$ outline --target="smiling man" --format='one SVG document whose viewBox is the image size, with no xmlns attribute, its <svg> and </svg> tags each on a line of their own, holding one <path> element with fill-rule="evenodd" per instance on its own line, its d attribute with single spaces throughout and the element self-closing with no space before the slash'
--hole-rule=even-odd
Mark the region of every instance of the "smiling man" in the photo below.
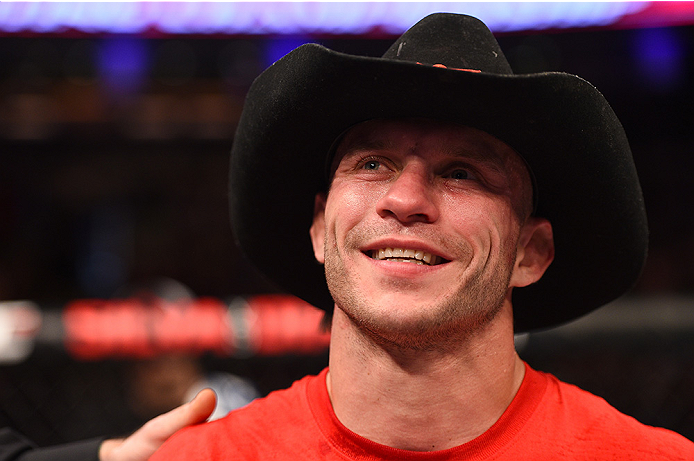
<svg viewBox="0 0 694 461">
<path fill-rule="evenodd" d="M 336 167 L 328 194 L 318 194 L 311 233 L 316 259 L 324 264 L 329 288 L 338 308 L 335 315 L 346 315 L 355 325 L 377 337 L 383 344 L 418 350 L 461 346 L 466 338 L 497 317 L 505 303 L 510 327 L 512 326 L 509 286 L 525 286 L 538 280 L 553 257 L 551 226 L 545 219 L 530 217 L 532 188 L 528 172 L 522 160 L 512 149 L 484 132 L 472 128 L 417 119 L 404 121 L 377 121 L 365 122 L 350 130 L 335 152 Z"/>
<path fill-rule="evenodd" d="M 465 15 L 437 14 L 423 19 L 398 39 L 382 58 L 350 56 L 309 44 L 294 50 L 260 75 L 250 90 L 232 149 L 230 189 L 231 218 L 240 247 L 265 275 L 288 291 L 321 308 L 333 319 L 329 367 L 221 419 L 176 433 L 154 456 L 154 460 L 220 460 L 224 459 L 381 460 L 694 459 L 694 443 L 672 432 L 644 425 L 612 408 L 606 401 L 527 366 L 514 351 L 514 333 L 549 327 L 571 320 L 620 296 L 636 282 L 646 256 L 647 226 L 639 183 L 623 128 L 602 95 L 583 79 L 563 73 L 514 75 L 490 31 L 480 21 Z"/>
</svg>

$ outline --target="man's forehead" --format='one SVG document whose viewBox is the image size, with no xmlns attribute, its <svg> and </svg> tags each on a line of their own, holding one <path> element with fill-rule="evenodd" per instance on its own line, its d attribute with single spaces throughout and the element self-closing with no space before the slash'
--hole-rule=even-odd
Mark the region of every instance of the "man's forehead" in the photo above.
<svg viewBox="0 0 694 461">
<path fill-rule="evenodd" d="M 454 123 L 442 122 L 426 119 L 404 119 L 402 120 L 373 120 L 361 123 L 353 127 L 343 135 L 337 146 L 333 161 L 338 160 L 348 152 L 363 150 L 417 149 L 418 147 L 429 148 L 448 155 L 459 156 L 485 162 L 500 162 L 504 164 L 515 157 L 522 162 L 520 156 L 510 147 L 490 134 L 478 129 Z"/>
</svg>

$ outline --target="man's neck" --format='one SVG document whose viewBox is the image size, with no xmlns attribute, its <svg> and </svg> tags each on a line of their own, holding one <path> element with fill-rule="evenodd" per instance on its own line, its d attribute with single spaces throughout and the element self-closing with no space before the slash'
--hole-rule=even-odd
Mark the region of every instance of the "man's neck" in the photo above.
<svg viewBox="0 0 694 461">
<path fill-rule="evenodd" d="M 410 352 L 379 346 L 361 332 L 340 310 L 336 308 L 331 340 L 330 369 L 327 380 L 328 389 L 336 416 L 350 430 L 375 442 L 396 448 L 418 451 L 432 451 L 450 448 L 474 439 L 492 426 L 508 407 L 519 388 L 524 376 L 525 366 L 515 352 L 510 309 L 508 305 L 508 316 L 504 312 L 479 333 L 470 336 L 454 350 L 438 351 Z"/>
</svg>

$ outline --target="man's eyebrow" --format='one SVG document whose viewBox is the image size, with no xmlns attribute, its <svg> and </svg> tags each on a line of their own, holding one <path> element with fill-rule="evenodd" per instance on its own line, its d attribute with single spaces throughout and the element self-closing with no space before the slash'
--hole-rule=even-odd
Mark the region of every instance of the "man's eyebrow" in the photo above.
<svg viewBox="0 0 694 461">
<path fill-rule="evenodd" d="M 328 177 L 331 178 L 337 169 L 340 162 L 345 158 L 361 152 L 376 151 L 383 151 L 394 147 L 394 143 L 392 141 L 363 137 L 356 137 L 352 139 L 346 138 L 339 144 L 334 152 L 330 161 L 330 168 L 328 173 Z"/>
<path fill-rule="evenodd" d="M 507 162 L 504 156 L 488 149 L 483 151 L 475 149 L 457 147 L 443 149 L 446 154 L 465 160 L 473 161 L 500 173 L 505 172 L 507 168 L 506 166 Z"/>
<path fill-rule="evenodd" d="M 341 140 L 340 142 L 332 152 L 329 161 L 328 178 L 332 178 L 340 163 L 344 158 L 360 152 L 369 151 L 377 151 L 387 149 L 394 144 L 382 140 L 374 139 L 370 139 L 363 137 L 355 137 L 351 139 L 348 137 Z"/>
<path fill-rule="evenodd" d="M 466 160 L 477 163 L 494 172 L 502 174 L 509 174 L 509 161 L 503 153 L 498 151 L 491 146 L 482 143 L 477 146 L 456 146 L 442 145 L 438 147 L 443 153 L 452 157 L 458 158 L 462 161 Z M 333 159 L 332 172 L 338 166 L 333 163 L 340 159 L 355 153 L 373 151 L 385 151 L 397 148 L 397 143 L 392 139 L 358 135 L 351 138 L 344 139 L 337 149 L 338 156 L 336 155 Z"/>
</svg>

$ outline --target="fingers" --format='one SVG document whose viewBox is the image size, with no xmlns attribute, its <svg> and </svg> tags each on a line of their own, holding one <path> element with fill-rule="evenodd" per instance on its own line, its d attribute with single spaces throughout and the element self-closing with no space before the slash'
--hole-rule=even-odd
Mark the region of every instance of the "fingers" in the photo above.
<svg viewBox="0 0 694 461">
<path fill-rule="evenodd" d="M 140 431 L 146 431 L 147 437 L 164 441 L 174 433 L 184 427 L 203 422 L 211 415 L 214 410 L 216 403 L 216 394 L 210 388 L 201 390 L 192 401 L 157 417 L 145 424 Z"/>
<path fill-rule="evenodd" d="M 206 388 L 199 392 L 193 400 L 189 404 L 191 407 L 191 418 L 189 424 L 197 424 L 205 421 L 210 417 L 216 406 L 216 394 L 212 389 Z"/>
<path fill-rule="evenodd" d="M 204 389 L 191 401 L 153 419 L 148 422 L 125 440 L 107 440 L 102 443 L 99 454 L 100 461 L 145 461 L 172 435 L 177 431 L 188 426 L 204 422 L 212 413 L 216 404 L 216 394 L 210 389 Z"/>
</svg>

